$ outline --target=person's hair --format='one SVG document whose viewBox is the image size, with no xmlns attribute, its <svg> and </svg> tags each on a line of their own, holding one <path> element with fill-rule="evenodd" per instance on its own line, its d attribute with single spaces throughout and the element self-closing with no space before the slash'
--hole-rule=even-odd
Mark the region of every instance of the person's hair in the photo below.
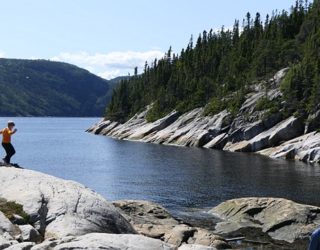
<svg viewBox="0 0 320 250">
<path fill-rule="evenodd" d="M 15 126 L 15 123 L 12 121 L 8 121 L 8 126 Z"/>
</svg>

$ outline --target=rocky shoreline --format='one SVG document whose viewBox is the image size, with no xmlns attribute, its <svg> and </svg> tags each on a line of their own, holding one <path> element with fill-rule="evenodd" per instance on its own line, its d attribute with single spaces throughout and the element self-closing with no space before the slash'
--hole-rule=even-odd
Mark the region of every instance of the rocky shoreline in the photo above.
<svg viewBox="0 0 320 250">
<path fill-rule="evenodd" d="M 116 249 L 139 250 L 186 250 L 245 249 L 305 249 L 312 231 L 320 225 L 320 208 L 296 203 L 288 200 L 276 198 L 244 198 L 227 201 L 207 211 L 209 223 L 191 220 L 187 218 L 176 218 L 160 205 L 149 201 L 116 201 L 112 203 L 93 191 L 78 183 L 61 179 L 34 171 L 0 166 L 0 249 L 18 249 L 23 250 L 34 249 Z M 13 212 L 9 213 L 7 208 L 18 209 L 20 215 Z"/>
<path fill-rule="evenodd" d="M 204 108 L 198 108 L 184 114 L 174 111 L 162 118 L 154 122 L 148 122 L 146 118 L 150 106 L 140 113 L 133 116 L 130 120 L 123 124 L 113 121 L 103 119 L 86 131 L 95 134 L 109 136 L 118 139 L 139 141 L 149 143 L 165 144 L 169 145 L 210 148 L 234 152 L 253 152 L 275 158 L 294 159 L 310 163 L 320 163 L 320 133 L 317 132 L 320 125 L 320 111 L 310 115 L 306 121 L 302 119 L 293 116 L 287 117 L 282 113 L 281 106 L 278 111 L 271 108 L 262 108 L 261 101 L 270 102 L 279 102 L 282 95 L 279 86 L 288 69 L 284 69 L 276 73 L 273 78 L 268 81 L 259 83 L 252 86 L 246 100 L 243 104 L 238 113 L 234 116 L 229 111 L 225 110 L 211 116 L 204 115 Z"/>
</svg>

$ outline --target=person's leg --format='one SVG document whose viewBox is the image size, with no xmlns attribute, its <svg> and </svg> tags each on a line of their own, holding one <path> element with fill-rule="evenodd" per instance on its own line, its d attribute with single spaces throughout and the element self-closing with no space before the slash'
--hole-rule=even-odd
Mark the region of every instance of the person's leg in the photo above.
<svg viewBox="0 0 320 250">
<path fill-rule="evenodd" d="M 10 163 L 11 159 L 11 157 L 15 154 L 15 150 L 12 144 L 10 142 L 8 145 L 9 152 L 8 153 L 8 163 Z"/>
<path fill-rule="evenodd" d="M 2 145 L 6 152 L 6 155 L 4 159 L 5 163 L 10 164 L 11 157 L 15 154 L 15 150 L 11 143 L 2 143 Z"/>
<path fill-rule="evenodd" d="M 6 155 L 3 159 L 5 163 L 10 163 L 8 161 L 8 157 L 10 150 L 8 146 L 8 143 L 2 143 L 3 148 L 5 149 Z"/>
</svg>

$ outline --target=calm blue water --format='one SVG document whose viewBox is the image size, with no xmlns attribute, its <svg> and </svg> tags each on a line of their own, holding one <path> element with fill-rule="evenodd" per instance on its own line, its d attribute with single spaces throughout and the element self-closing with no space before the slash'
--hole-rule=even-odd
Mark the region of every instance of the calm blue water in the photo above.
<svg viewBox="0 0 320 250">
<path fill-rule="evenodd" d="M 63 178 L 77 181 L 95 190 L 110 200 L 125 199 L 143 199 L 155 201 L 174 211 L 187 211 L 192 208 L 208 208 L 228 199 L 249 196 L 265 196 L 282 197 L 309 204 L 320 205 L 319 193 L 320 189 L 320 168 L 307 165 L 302 163 L 279 160 L 273 160 L 263 157 L 249 154 L 233 153 L 193 148 L 184 148 L 115 140 L 110 138 L 88 134 L 83 131 L 98 120 L 93 118 L 14 118 L 19 132 L 12 139 L 17 152 L 12 160 L 23 166 Z M 0 118 L 0 124 L 5 125 L 8 118 Z"/>
</svg>

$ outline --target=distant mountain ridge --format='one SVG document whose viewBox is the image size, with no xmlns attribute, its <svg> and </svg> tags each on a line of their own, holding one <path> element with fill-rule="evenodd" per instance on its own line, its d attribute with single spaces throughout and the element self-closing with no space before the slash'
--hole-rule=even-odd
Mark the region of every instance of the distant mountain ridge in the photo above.
<svg viewBox="0 0 320 250">
<path fill-rule="evenodd" d="M 5 59 L 0 59 L 0 116 L 46 116 L 85 117 L 102 116 L 105 111 L 105 107 L 109 101 L 112 90 L 115 85 L 116 81 L 111 82 L 95 75 L 86 70 L 70 64 L 66 63 L 43 60 Z"/>
</svg>

